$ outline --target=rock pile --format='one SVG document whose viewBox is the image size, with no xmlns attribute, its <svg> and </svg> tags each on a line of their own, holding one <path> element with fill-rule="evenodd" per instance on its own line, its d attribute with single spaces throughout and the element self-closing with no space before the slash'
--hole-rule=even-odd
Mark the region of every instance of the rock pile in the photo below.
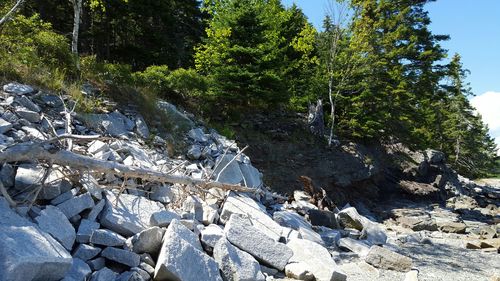
<svg viewBox="0 0 500 281">
<path fill-rule="evenodd" d="M 212 130 L 195 126 L 195 122 L 164 102 L 160 107 L 170 111 L 187 128 L 185 142 L 189 145 L 185 155 L 175 158 L 167 152 L 164 138 L 153 136 L 142 116 L 133 112 L 123 113 L 117 110 L 104 114 L 76 115 L 68 119 L 64 111 L 63 99 L 35 90 L 29 86 L 12 83 L 3 87 L 0 106 L 0 151 L 23 144 L 40 143 L 50 153 L 66 149 L 100 160 L 172 175 L 247 187 L 252 192 L 242 192 L 175 183 L 170 184 L 144 179 L 119 176 L 111 169 L 107 172 L 75 169 L 69 165 L 58 165 L 36 160 L 1 164 L 0 229 L 0 280 L 104 280 L 278 280 L 282 279 L 343 281 L 348 279 L 343 260 L 354 257 L 364 262 L 371 272 L 381 269 L 410 272 L 413 260 L 401 254 L 388 240 L 385 227 L 359 214 L 355 208 L 348 205 L 341 209 L 319 209 L 305 192 L 295 191 L 292 201 L 272 193 L 263 185 L 262 176 L 236 144 Z M 105 138 L 85 139 L 74 138 L 71 146 L 56 138 L 69 132 L 79 136 L 105 135 Z"/>
</svg>

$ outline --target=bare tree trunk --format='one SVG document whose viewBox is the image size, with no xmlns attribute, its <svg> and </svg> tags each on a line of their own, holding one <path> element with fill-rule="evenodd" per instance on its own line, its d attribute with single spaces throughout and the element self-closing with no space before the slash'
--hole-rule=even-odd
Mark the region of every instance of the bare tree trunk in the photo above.
<svg viewBox="0 0 500 281">
<path fill-rule="evenodd" d="M 14 15 L 24 2 L 26 0 L 18 0 L 16 3 L 3 18 L 0 19 L 0 26 L 1 26 L 6 22 Z"/>
<path fill-rule="evenodd" d="M 82 0 L 72 0 L 74 11 L 74 20 L 72 36 L 72 52 L 75 56 L 76 57 L 76 61 L 77 69 L 80 70 L 80 66 L 78 49 L 79 31 L 80 22 L 82 7 Z"/>
<path fill-rule="evenodd" d="M 330 129 L 330 133 L 328 142 L 328 146 L 332 146 L 331 145 L 333 138 L 334 129 L 335 115 L 335 103 L 332 96 L 333 78 L 332 76 L 331 78 L 330 76 L 328 85 L 329 89 L 329 99 L 331 107 L 331 117 L 332 121 Z"/>
</svg>

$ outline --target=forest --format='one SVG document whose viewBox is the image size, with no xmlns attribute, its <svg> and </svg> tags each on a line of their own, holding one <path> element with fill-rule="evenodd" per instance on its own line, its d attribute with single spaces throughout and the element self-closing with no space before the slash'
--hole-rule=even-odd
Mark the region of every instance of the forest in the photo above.
<svg viewBox="0 0 500 281">
<path fill-rule="evenodd" d="M 227 122 L 236 122 L 250 114 L 278 111 L 307 112 L 309 105 L 321 100 L 324 111 L 325 143 L 336 139 L 363 142 L 400 142 L 414 149 L 434 148 L 445 152 L 451 165 L 461 174 L 471 177 L 491 176 L 498 167 L 497 148 L 481 118 L 468 100 L 474 94 L 465 80 L 469 72 L 462 63 L 460 54 L 451 54 L 440 45 L 450 36 L 431 33 L 426 4 L 432 0 L 406 0 L 396 1 L 374 0 L 331 0 L 331 8 L 326 13 L 322 30 L 316 29 L 297 5 L 287 7 L 279 0 L 46 0 L 3 0 L 0 5 L 0 81 L 16 81 L 30 83 L 51 91 L 68 93 L 79 101 L 78 110 L 93 111 L 100 101 L 81 95 L 80 87 L 88 83 L 95 85 L 110 97 L 135 102 L 145 113 L 158 98 L 182 104 L 191 111 L 207 119 L 217 116 Z"/>
</svg>

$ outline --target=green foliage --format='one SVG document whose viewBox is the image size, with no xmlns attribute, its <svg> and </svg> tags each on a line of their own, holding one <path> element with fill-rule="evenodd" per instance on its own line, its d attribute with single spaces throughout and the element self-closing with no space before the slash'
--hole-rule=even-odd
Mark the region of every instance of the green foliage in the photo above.
<svg viewBox="0 0 500 281">
<path fill-rule="evenodd" d="M 199 74 L 193 69 L 186 69 L 180 68 L 171 72 L 167 77 L 167 83 L 169 88 L 185 97 L 194 96 L 200 96 L 208 90 L 208 86 L 207 79 Z"/>
<path fill-rule="evenodd" d="M 168 66 L 164 65 L 158 66 L 154 65 L 150 66 L 143 71 L 134 73 L 134 80 L 140 85 L 153 89 L 159 93 L 165 92 L 170 90 L 169 83 L 167 79 L 170 73 Z"/>
<path fill-rule="evenodd" d="M 89 56 L 87 57 L 82 57 L 80 62 L 81 66 L 81 74 L 83 79 L 92 81 L 99 84 L 116 84 L 133 85 L 133 81 L 132 68 L 130 65 L 117 63 L 109 63 L 105 61 L 101 62 L 97 61 L 96 56 Z"/>
</svg>

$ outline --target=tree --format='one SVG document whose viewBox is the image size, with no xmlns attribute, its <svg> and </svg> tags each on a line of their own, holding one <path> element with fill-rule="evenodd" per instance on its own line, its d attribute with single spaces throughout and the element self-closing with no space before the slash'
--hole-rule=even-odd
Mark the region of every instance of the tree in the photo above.
<svg viewBox="0 0 500 281">
<path fill-rule="evenodd" d="M 20 9 L 25 0 L 17 0 L 15 4 L 0 20 L 0 27 L 6 22 L 11 19 L 14 14 Z"/>
<path fill-rule="evenodd" d="M 72 36 L 72 43 L 71 48 L 72 52 L 75 56 L 77 69 L 80 70 L 79 58 L 78 47 L 79 29 L 80 25 L 80 17 L 82 9 L 82 1 L 84 0 L 71 0 L 73 5 L 74 13 L 74 20 Z"/>
</svg>

